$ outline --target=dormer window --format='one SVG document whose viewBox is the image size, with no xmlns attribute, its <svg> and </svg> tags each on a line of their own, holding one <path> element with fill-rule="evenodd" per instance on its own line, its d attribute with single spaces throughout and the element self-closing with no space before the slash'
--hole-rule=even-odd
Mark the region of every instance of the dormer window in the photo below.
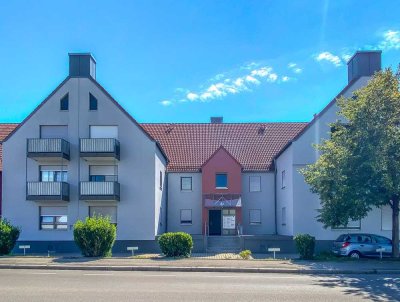
<svg viewBox="0 0 400 302">
<path fill-rule="evenodd" d="M 227 173 L 217 173 L 216 176 L 216 188 L 219 189 L 224 189 L 228 188 L 228 186 Z"/>
<path fill-rule="evenodd" d="M 63 111 L 68 111 L 69 109 L 69 96 L 67 93 L 60 101 L 60 110 Z"/>
</svg>

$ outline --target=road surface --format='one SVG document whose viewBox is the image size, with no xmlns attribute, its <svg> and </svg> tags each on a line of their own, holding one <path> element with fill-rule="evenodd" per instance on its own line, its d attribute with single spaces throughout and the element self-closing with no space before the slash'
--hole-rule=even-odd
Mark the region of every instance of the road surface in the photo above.
<svg viewBox="0 0 400 302">
<path fill-rule="evenodd" d="M 299 302 L 326 301 L 400 301 L 400 275 L 334 275 L 330 276 L 287 274 L 263 274 L 221 273 L 134 272 L 80 271 L 24 270 L 0 270 L 0 302 L 11 302 L 83 301 L 110 302 L 127 301 L 161 301 L 165 302 L 174 301 L 228 301 L 232 302 L 241 301 L 295 301 Z"/>
</svg>

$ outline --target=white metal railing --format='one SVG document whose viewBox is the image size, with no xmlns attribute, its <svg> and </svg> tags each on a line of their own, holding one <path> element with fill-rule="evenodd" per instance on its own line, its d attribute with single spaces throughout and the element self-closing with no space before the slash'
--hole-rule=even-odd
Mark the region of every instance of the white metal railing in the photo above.
<svg viewBox="0 0 400 302">
<path fill-rule="evenodd" d="M 68 196 L 69 190 L 69 184 L 64 182 L 27 182 L 27 195 L 30 196 Z"/>
<path fill-rule="evenodd" d="M 46 139 L 35 138 L 31 139 L 27 139 L 27 152 L 30 153 L 64 153 L 69 155 L 69 143 L 63 139 L 59 138 L 48 138 Z"/>
<path fill-rule="evenodd" d="M 110 153 L 114 152 L 117 153 L 119 149 L 119 141 L 113 138 L 84 138 L 80 139 L 80 152 L 85 153 Z"/>
<path fill-rule="evenodd" d="M 119 183 L 117 182 L 112 181 L 98 182 L 93 182 L 85 181 L 80 183 L 80 195 L 83 196 L 102 196 L 119 195 Z"/>
</svg>

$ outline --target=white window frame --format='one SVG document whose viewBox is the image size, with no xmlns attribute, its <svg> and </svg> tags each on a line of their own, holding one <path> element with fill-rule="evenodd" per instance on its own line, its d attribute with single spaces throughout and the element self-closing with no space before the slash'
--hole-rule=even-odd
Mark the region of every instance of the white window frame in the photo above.
<svg viewBox="0 0 400 302">
<path fill-rule="evenodd" d="M 180 212 L 180 224 L 183 225 L 192 225 L 193 223 L 192 209 L 181 209 Z M 183 211 L 189 211 L 190 213 L 190 218 L 190 222 L 181 222 L 184 221 L 189 221 L 189 220 L 182 220 L 182 215 Z"/>
<path fill-rule="evenodd" d="M 44 206 L 40 206 L 39 209 L 39 230 L 44 231 L 68 231 L 68 207 L 62 207 Z M 63 208 L 64 210 L 65 211 L 61 211 L 59 212 L 64 212 L 67 214 L 46 214 L 42 213 L 44 208 Z M 52 219 L 52 223 L 46 222 L 42 222 L 44 217 Z M 66 222 L 59 223 L 57 220 L 62 217 L 66 217 Z M 52 226 L 52 228 L 43 228 L 43 225 Z"/>
<path fill-rule="evenodd" d="M 257 176 L 253 175 L 254 176 L 249 176 L 249 192 L 261 192 L 261 176 Z M 258 190 L 256 189 L 257 190 L 252 190 L 252 185 L 251 187 L 252 182 L 251 180 L 253 179 L 258 179 Z"/>
<path fill-rule="evenodd" d="M 250 225 L 254 225 L 257 226 L 262 224 L 262 214 L 261 209 L 249 209 L 249 223 Z M 254 212 L 258 212 L 259 214 L 259 221 L 252 221 L 252 217 L 251 213 Z"/>
<path fill-rule="evenodd" d="M 193 178 L 190 176 L 181 176 L 180 179 L 180 190 L 184 192 L 191 192 L 193 189 Z M 184 189 L 182 185 L 183 184 L 182 180 L 185 179 L 190 179 L 190 189 Z"/>
</svg>

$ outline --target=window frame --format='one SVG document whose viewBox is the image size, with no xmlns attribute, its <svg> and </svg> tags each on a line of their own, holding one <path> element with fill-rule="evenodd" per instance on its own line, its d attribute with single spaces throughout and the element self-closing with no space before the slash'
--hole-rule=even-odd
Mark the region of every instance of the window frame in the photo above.
<svg viewBox="0 0 400 302">
<path fill-rule="evenodd" d="M 359 220 L 357 220 L 359 224 L 355 227 L 351 226 L 343 226 L 333 227 L 330 229 L 335 230 L 361 230 L 361 219 Z"/>
<path fill-rule="evenodd" d="M 228 189 L 229 184 L 228 183 L 228 173 L 224 172 L 216 172 L 215 175 L 215 188 L 218 189 Z M 218 175 L 225 175 L 226 179 L 226 186 L 217 186 L 217 181 Z"/>
<path fill-rule="evenodd" d="M 281 224 L 282 226 L 286 226 L 287 224 L 287 210 L 286 206 L 284 207 L 282 207 L 281 212 Z"/>
<path fill-rule="evenodd" d="M 180 225 L 193 225 L 193 216 L 192 209 L 181 209 L 180 212 Z M 182 220 L 182 212 L 185 211 L 190 211 L 190 217 L 191 219 L 189 223 L 189 220 Z M 184 221 L 186 222 L 183 222 Z"/>
<path fill-rule="evenodd" d="M 261 192 L 262 191 L 261 184 L 261 176 L 257 175 L 251 175 L 253 176 L 249 176 L 249 192 L 256 192 Z M 259 190 L 255 190 L 257 191 L 253 190 L 253 191 L 251 189 L 251 179 L 253 178 L 258 178 L 259 182 Z"/>
<path fill-rule="evenodd" d="M 66 93 L 60 100 L 60 108 L 59 106 L 60 111 L 69 111 L 69 93 Z M 63 109 L 63 105 L 64 105 L 66 104 L 66 109 Z M 64 103 L 65 101 L 66 103 Z"/>
<path fill-rule="evenodd" d="M 117 206 L 107 205 L 92 205 L 88 206 L 88 217 L 94 217 L 93 215 L 92 208 L 115 208 L 115 223 L 111 221 L 109 222 L 112 224 L 116 226 L 118 225 L 118 208 Z"/>
<path fill-rule="evenodd" d="M 281 189 L 285 189 L 286 187 L 286 171 L 284 170 L 282 170 L 281 175 Z"/>
<path fill-rule="evenodd" d="M 180 179 L 180 190 L 184 192 L 191 192 L 193 189 L 193 180 L 191 176 L 181 176 Z M 182 185 L 183 183 L 182 179 L 190 179 L 190 189 L 184 189 Z"/>
<path fill-rule="evenodd" d="M 262 213 L 261 209 L 249 209 L 249 225 L 258 226 L 262 225 Z M 251 217 L 252 217 L 251 214 L 252 211 L 256 211 L 259 212 L 259 222 L 252 222 Z"/>
<path fill-rule="evenodd" d="M 163 171 L 160 170 L 159 173 L 159 189 L 162 190 L 163 188 Z"/>
<path fill-rule="evenodd" d="M 91 93 L 89 93 L 89 111 L 97 111 L 98 109 L 98 99 Z M 95 109 L 92 108 L 92 104 L 95 104 Z M 93 101 L 94 103 L 91 102 Z"/>
<path fill-rule="evenodd" d="M 39 206 L 39 230 L 42 231 L 68 231 L 68 213 L 66 215 L 57 214 L 47 215 L 42 214 L 42 210 L 43 206 Z M 52 222 L 43 222 L 43 217 L 51 217 Z M 66 222 L 61 223 L 57 220 L 62 217 L 66 217 Z M 43 228 L 43 225 L 52 226 L 52 228 Z M 60 228 L 57 226 L 65 226 L 65 228 Z M 67 208 L 67 213 L 68 211 L 68 209 Z"/>
</svg>

